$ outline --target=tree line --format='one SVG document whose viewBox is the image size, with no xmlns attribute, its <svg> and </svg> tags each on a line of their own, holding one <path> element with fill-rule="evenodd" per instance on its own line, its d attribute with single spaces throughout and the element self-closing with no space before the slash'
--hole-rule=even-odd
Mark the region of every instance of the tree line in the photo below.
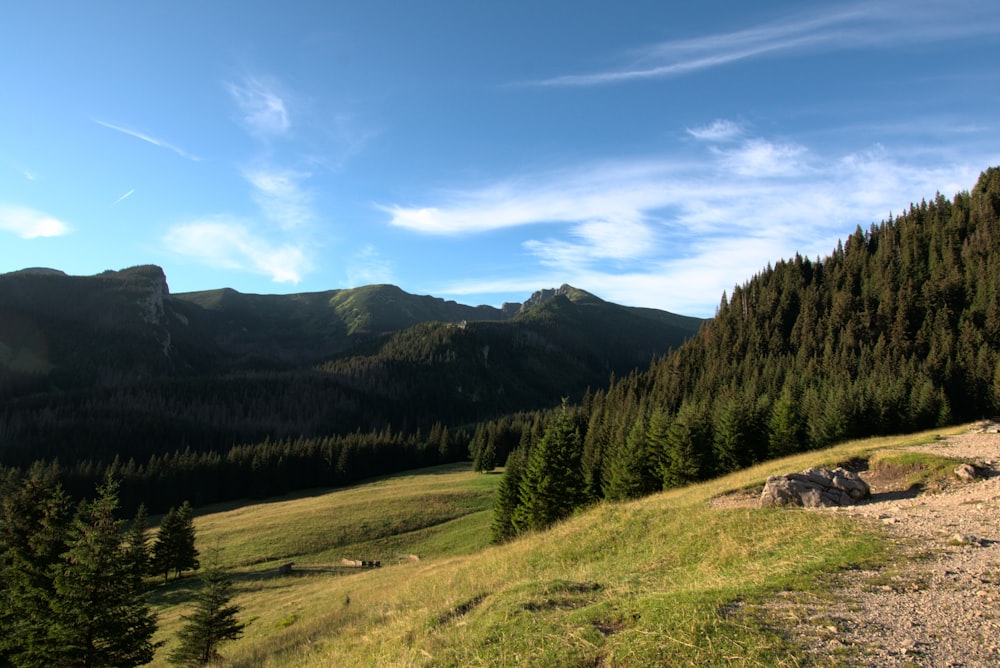
<svg viewBox="0 0 1000 668">
<path fill-rule="evenodd" d="M 1000 403 L 1000 167 L 985 170 L 972 191 L 922 202 L 864 231 L 860 227 L 824 259 L 797 257 L 775 263 L 722 298 L 716 317 L 676 351 L 655 359 L 647 371 L 636 371 L 586 396 L 582 403 L 547 414 L 535 424 L 496 421 L 480 428 L 472 440 L 473 458 L 481 470 L 506 461 L 505 479 L 497 498 L 494 538 L 501 540 L 558 519 L 577 507 L 603 499 L 624 499 L 730 472 L 769 458 L 829 445 L 839 440 L 931 428 L 995 414 Z M 558 476 L 565 490 L 550 513 L 536 510 L 552 475 Z"/>
<path fill-rule="evenodd" d="M 143 463 L 117 456 L 109 461 L 86 458 L 67 465 L 55 460 L 34 462 L 29 468 L 45 468 L 51 472 L 72 499 L 84 498 L 99 483 L 109 476 L 119 481 L 119 498 L 122 507 L 132 513 L 142 504 L 152 513 L 162 513 L 187 501 L 196 506 L 240 498 L 266 498 L 308 488 L 345 486 L 370 477 L 468 459 L 469 433 L 463 429 L 451 429 L 437 421 L 426 433 L 420 431 L 407 435 L 387 428 L 377 432 L 354 432 L 342 436 L 285 438 L 231 446 L 223 451 L 198 452 L 188 449 L 152 455 Z M 23 470 L 17 466 L 0 467 L 0 475 L 17 475 Z"/>
</svg>

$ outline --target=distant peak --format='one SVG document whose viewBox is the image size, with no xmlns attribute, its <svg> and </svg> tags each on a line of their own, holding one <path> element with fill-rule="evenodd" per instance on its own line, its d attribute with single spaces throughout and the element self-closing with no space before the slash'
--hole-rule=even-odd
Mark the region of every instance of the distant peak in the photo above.
<svg viewBox="0 0 1000 668">
<path fill-rule="evenodd" d="M 590 293 L 567 284 L 564 284 L 558 288 L 543 289 L 535 292 L 520 307 L 520 313 L 533 307 L 547 302 L 558 296 L 562 296 L 576 303 L 595 303 L 603 301 Z"/>
<path fill-rule="evenodd" d="M 68 275 L 65 272 L 55 269 L 43 267 L 32 267 L 11 272 L 6 275 L 41 275 L 64 276 Z"/>
</svg>

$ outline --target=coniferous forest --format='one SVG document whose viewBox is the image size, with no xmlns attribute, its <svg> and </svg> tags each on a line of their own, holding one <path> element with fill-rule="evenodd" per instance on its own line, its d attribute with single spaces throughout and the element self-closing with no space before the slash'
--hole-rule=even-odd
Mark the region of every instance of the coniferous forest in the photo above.
<svg viewBox="0 0 1000 668">
<path fill-rule="evenodd" d="M 602 499 L 629 498 L 728 472 L 768 458 L 821 447 L 842 439 L 903 432 L 992 416 L 1000 399 L 1000 168 L 989 168 L 971 191 L 914 204 L 904 213 L 852 234 L 822 260 L 798 257 L 774 263 L 723 297 L 715 318 L 677 350 L 587 396 L 583 402 L 549 414 L 541 424 L 522 423 L 520 443 L 509 454 L 482 437 L 473 441 L 474 458 L 508 462 L 506 476 L 497 499 L 494 538 L 501 540 L 566 515 L 572 508 L 537 510 L 547 493 L 544 473 L 559 476 L 568 497 L 580 505 Z M 483 434 L 505 433 L 502 423 L 482 429 Z M 540 449 L 559 453 L 556 458 L 536 456 Z M 504 436 L 503 446 L 516 439 Z"/>
<path fill-rule="evenodd" d="M 85 497 L 109 475 L 120 482 L 121 505 L 130 512 L 143 503 L 156 513 L 189 500 L 196 505 L 225 499 L 268 496 L 306 487 L 343 485 L 373 475 L 470 458 L 481 471 L 508 464 L 497 507 L 496 538 L 544 525 L 589 502 L 633 497 L 730 471 L 770 457 L 860 436 L 893 433 L 982 417 L 995 411 L 1000 395 L 1000 168 L 986 170 L 971 191 L 912 204 L 904 213 L 849 235 L 827 257 L 779 259 L 723 297 L 711 322 L 614 305 L 568 286 L 500 311 L 413 297 L 390 286 L 307 295 L 287 300 L 222 291 L 170 296 L 161 270 L 145 266 L 85 279 L 34 270 L 4 277 L 0 393 L 0 460 L 8 477 L 37 465 L 53 471 L 72 497 Z M 563 490 L 557 509 L 545 500 L 553 470 Z M 143 313 L 137 321 L 128 314 L 138 303 Z"/>
</svg>

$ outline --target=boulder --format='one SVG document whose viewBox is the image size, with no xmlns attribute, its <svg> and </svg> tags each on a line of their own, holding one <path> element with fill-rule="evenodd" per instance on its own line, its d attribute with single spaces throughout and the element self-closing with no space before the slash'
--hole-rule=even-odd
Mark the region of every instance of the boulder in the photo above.
<svg viewBox="0 0 1000 668">
<path fill-rule="evenodd" d="M 977 469 L 973 465 L 966 463 L 962 463 L 954 470 L 954 474 L 962 481 L 969 482 L 976 480 L 978 473 Z"/>
<path fill-rule="evenodd" d="M 870 489 L 867 483 L 856 473 L 839 467 L 832 470 L 824 468 L 813 468 L 797 473 L 769 477 L 760 498 L 761 507 L 793 506 L 810 508 L 815 507 L 832 507 L 852 505 L 863 499 L 870 497 Z"/>
</svg>

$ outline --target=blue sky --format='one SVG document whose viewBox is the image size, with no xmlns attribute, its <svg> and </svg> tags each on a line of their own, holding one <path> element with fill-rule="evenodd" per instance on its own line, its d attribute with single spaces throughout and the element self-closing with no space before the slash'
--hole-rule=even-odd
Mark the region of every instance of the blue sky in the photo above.
<svg viewBox="0 0 1000 668">
<path fill-rule="evenodd" d="M 522 301 L 535 290 L 569 283 L 612 301 L 700 316 L 713 316 L 722 294 L 782 257 L 827 255 L 840 239 L 922 199 L 972 188 L 980 170 L 1000 163 L 1000 7 L 994 0 L 822 2 L 468 2 L 188 2 L 39 2 L 6 3 L 0 27 L 0 273 L 39 265 L 83 275 L 140 264 L 162 265 L 173 293 L 225 287 L 256 293 L 306 292 L 381 283 L 474 305 Z"/>
</svg>

